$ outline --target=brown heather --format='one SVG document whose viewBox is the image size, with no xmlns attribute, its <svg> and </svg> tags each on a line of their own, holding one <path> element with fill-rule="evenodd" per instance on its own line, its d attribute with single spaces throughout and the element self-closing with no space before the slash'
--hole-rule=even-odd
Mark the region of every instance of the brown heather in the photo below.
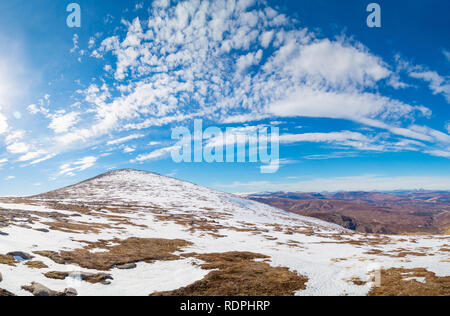
<svg viewBox="0 0 450 316">
<path fill-rule="evenodd" d="M 307 278 L 285 268 L 279 267 L 272 267 L 267 263 L 253 261 L 256 259 L 269 259 L 265 255 L 245 252 L 226 252 L 228 253 L 196 254 L 189 255 L 206 262 L 200 266 L 207 270 L 213 270 L 201 280 L 194 283 L 186 287 L 173 291 L 154 293 L 153 296 L 292 296 L 297 291 L 306 289 Z"/>
<path fill-rule="evenodd" d="M 183 240 L 152 239 L 130 238 L 125 240 L 120 240 L 116 239 L 108 241 L 90 242 L 84 242 L 89 245 L 84 248 L 71 251 L 62 251 L 58 253 L 50 251 L 36 251 L 35 254 L 47 257 L 60 264 L 76 264 L 83 268 L 100 270 L 104 271 L 109 270 L 115 266 L 143 261 L 149 263 L 160 260 L 166 261 L 171 260 L 175 260 L 180 257 L 172 254 L 192 244 Z M 92 253 L 88 250 L 96 248 L 104 249 L 108 252 L 100 252 Z M 114 246 L 109 246 L 109 243 L 114 243 Z"/>
</svg>

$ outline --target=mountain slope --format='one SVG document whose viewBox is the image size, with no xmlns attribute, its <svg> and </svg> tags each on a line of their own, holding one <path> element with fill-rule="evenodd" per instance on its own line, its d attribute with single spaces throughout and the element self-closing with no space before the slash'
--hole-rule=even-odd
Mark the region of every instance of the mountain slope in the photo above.
<svg viewBox="0 0 450 316">
<path fill-rule="evenodd" d="M 0 201 L 0 272 L 3 276 L 0 288 L 17 295 L 26 295 L 35 290 L 34 281 L 62 294 L 66 288 L 74 288 L 79 295 L 146 295 L 151 294 L 176 295 L 180 294 L 211 295 L 365 295 L 370 293 L 374 284 L 370 282 L 375 269 L 387 274 L 393 268 L 403 269 L 405 280 L 401 278 L 394 283 L 411 282 L 406 278 L 415 278 L 415 268 L 423 268 L 435 277 L 428 282 L 442 282 L 441 278 L 448 275 L 448 237 L 394 237 L 359 234 L 320 220 L 297 215 L 262 204 L 174 179 L 147 172 L 134 170 L 118 170 L 90 179 L 79 184 L 33 197 Z M 17 256 L 18 252 L 32 255 L 32 260 Z"/>
</svg>

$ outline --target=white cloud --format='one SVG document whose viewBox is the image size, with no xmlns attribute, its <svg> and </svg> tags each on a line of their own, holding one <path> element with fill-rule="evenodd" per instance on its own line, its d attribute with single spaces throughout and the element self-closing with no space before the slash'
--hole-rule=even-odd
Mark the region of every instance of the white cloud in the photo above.
<svg viewBox="0 0 450 316">
<path fill-rule="evenodd" d="M 15 176 L 9 176 L 4 179 L 8 181 L 11 180 L 12 180 L 16 178 Z"/>
<path fill-rule="evenodd" d="M 121 138 L 110 141 L 107 142 L 107 145 L 116 145 L 128 142 L 132 140 L 138 139 L 146 136 L 142 134 L 134 134 Z"/>
<path fill-rule="evenodd" d="M 71 112 L 66 114 L 64 113 L 59 114 L 52 116 L 51 122 L 48 127 L 58 134 L 67 132 L 72 126 L 76 125 L 79 121 L 79 113 L 75 112 Z"/>
<path fill-rule="evenodd" d="M 9 161 L 7 160 L 9 159 L 4 158 L 2 159 L 0 159 L 0 168 Z"/>
<path fill-rule="evenodd" d="M 7 146 L 7 150 L 11 153 L 14 154 L 20 154 L 28 152 L 30 150 L 30 146 L 28 144 L 21 142 L 15 142 Z"/>
<path fill-rule="evenodd" d="M 179 149 L 179 146 L 169 146 L 171 147 L 167 147 L 155 150 L 147 154 L 142 154 L 136 157 L 136 159 L 130 161 L 133 163 L 139 162 L 152 161 L 161 159 L 165 158 L 169 156 L 173 150 L 175 150 Z"/>
<path fill-rule="evenodd" d="M 74 34 L 72 39 L 73 45 L 73 46 L 70 51 L 72 53 L 76 52 L 79 48 L 78 43 L 79 39 L 79 35 L 78 34 Z"/>
<path fill-rule="evenodd" d="M 283 143 L 308 142 L 341 142 L 349 140 L 367 141 L 367 137 L 359 133 L 347 131 L 341 132 L 319 133 L 290 134 L 285 134 L 280 136 L 280 142 Z"/>
<path fill-rule="evenodd" d="M 372 139 L 360 133 L 353 132 L 347 131 L 341 132 L 319 133 L 290 134 L 286 134 L 280 135 L 280 143 L 289 143 L 308 142 L 329 143 L 338 145 L 343 146 L 356 148 L 360 150 L 375 151 L 382 151 L 387 150 L 387 146 L 383 144 L 380 144 L 377 138 Z"/>
<path fill-rule="evenodd" d="M 47 160 L 48 160 L 56 156 L 56 154 L 52 153 L 54 154 L 49 154 L 41 158 L 34 160 L 31 162 L 30 161 L 30 165 L 35 165 Z"/>
<path fill-rule="evenodd" d="M 240 57 L 237 61 L 236 65 L 238 72 L 241 72 L 245 70 L 249 67 L 255 65 L 257 65 L 260 61 L 262 57 L 262 50 L 257 51 L 259 52 L 253 53 L 249 53 L 246 55 Z"/>
<path fill-rule="evenodd" d="M 417 79 L 421 79 L 430 83 L 429 87 L 433 92 L 435 94 L 443 94 L 445 97 L 448 103 L 450 103 L 450 80 L 441 76 L 435 71 L 416 70 L 410 72 L 410 76 Z"/>
<path fill-rule="evenodd" d="M 372 86 L 377 82 L 390 76 L 391 72 L 381 59 L 371 54 L 361 45 L 353 46 L 340 41 L 333 42 L 327 39 L 303 45 L 296 45 L 291 42 L 282 47 L 274 57 L 273 63 L 279 67 L 281 66 L 285 73 L 295 76 L 299 74 L 304 74 L 310 77 L 309 80 L 318 82 L 335 87 L 345 87 L 357 85 L 362 86 Z"/>
<path fill-rule="evenodd" d="M 263 33 L 260 38 L 261 44 L 264 48 L 268 48 L 270 44 L 271 43 L 274 36 L 274 31 L 267 31 Z"/>
<path fill-rule="evenodd" d="M 8 123 L 6 117 L 2 114 L 0 112 L 0 135 L 5 133 L 8 129 Z M 0 109 L 1 111 L 1 107 Z"/>
<path fill-rule="evenodd" d="M 23 162 L 35 159 L 49 153 L 43 150 L 38 150 L 40 151 L 34 151 L 26 153 L 26 154 L 19 157 L 19 161 Z"/>
<path fill-rule="evenodd" d="M 448 62 L 449 61 L 450 63 L 450 51 L 446 50 L 444 50 L 442 51 L 444 55 Z"/>
<path fill-rule="evenodd" d="M 124 153 L 131 153 L 135 151 L 136 149 L 133 147 L 126 146 L 123 150 Z"/>
<path fill-rule="evenodd" d="M 446 77 L 442 76 L 437 72 L 433 71 L 422 65 L 414 65 L 397 55 L 396 58 L 398 71 L 403 71 L 407 73 L 410 77 L 417 79 L 422 80 L 429 83 L 429 89 L 435 94 L 442 94 L 446 99 L 449 104 L 450 102 L 450 77 Z"/>
<path fill-rule="evenodd" d="M 74 176 L 76 172 L 85 170 L 94 166 L 98 159 L 97 157 L 91 156 L 87 156 L 75 162 L 61 165 L 60 168 L 59 175 L 65 175 Z"/>
<path fill-rule="evenodd" d="M 40 113 L 46 115 L 49 113 L 49 110 L 43 106 L 37 106 L 36 104 L 32 104 L 27 107 L 28 111 L 32 114 L 36 114 Z"/>
<path fill-rule="evenodd" d="M 343 191 L 383 191 L 424 189 L 429 190 L 450 190 L 450 177 L 441 176 L 402 176 L 396 177 L 369 175 L 361 176 L 336 177 L 324 178 L 319 178 L 301 181 L 285 183 L 280 183 L 264 181 L 243 183 L 244 182 L 237 182 L 228 185 L 216 184 L 216 187 L 237 192 L 259 192 L 276 191 L 305 192 L 321 192 L 328 191 L 332 192 Z"/>
<path fill-rule="evenodd" d="M 430 151 L 426 151 L 426 153 L 430 154 L 430 155 L 439 157 L 450 158 L 450 150 L 428 150 Z"/>
</svg>

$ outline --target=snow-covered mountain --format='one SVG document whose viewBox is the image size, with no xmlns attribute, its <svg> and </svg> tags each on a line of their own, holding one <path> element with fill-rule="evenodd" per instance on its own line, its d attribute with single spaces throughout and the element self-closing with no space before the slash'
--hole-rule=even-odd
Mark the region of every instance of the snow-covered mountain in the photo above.
<svg viewBox="0 0 450 316">
<path fill-rule="evenodd" d="M 155 293 L 178 295 L 242 294 L 259 295 L 350 295 L 383 294 L 374 290 L 376 285 L 385 292 L 390 290 L 389 283 L 403 283 L 411 290 L 427 288 L 450 275 L 449 262 L 448 236 L 386 236 L 358 234 L 333 224 L 289 213 L 258 203 L 175 179 L 147 172 L 127 169 L 110 172 L 76 185 L 33 197 L 18 199 L 2 199 L 0 206 L 0 292 L 19 295 L 44 294 L 62 295 L 75 292 L 79 295 L 147 295 Z M 381 284 L 375 284 L 381 274 Z"/>
</svg>

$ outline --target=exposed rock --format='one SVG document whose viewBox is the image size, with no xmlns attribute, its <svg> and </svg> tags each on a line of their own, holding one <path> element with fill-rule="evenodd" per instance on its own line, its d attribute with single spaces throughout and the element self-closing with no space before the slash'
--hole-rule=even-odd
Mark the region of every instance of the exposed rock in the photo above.
<svg viewBox="0 0 450 316">
<path fill-rule="evenodd" d="M 104 285 L 108 285 L 112 283 L 108 280 L 113 280 L 113 278 L 110 274 L 102 273 L 98 273 L 76 272 L 60 272 L 52 271 L 54 272 L 49 272 L 44 274 L 45 277 L 52 279 L 63 280 L 67 278 L 68 277 L 79 279 L 93 284 L 99 283 Z"/>
<path fill-rule="evenodd" d="M 125 264 L 116 266 L 117 269 L 126 270 L 134 269 L 138 266 L 134 263 L 127 263 L 129 264 Z"/>
<path fill-rule="evenodd" d="M 71 288 L 66 288 L 64 291 L 65 296 L 78 296 L 78 292 L 75 289 Z"/>
<path fill-rule="evenodd" d="M 34 258 L 34 257 L 29 254 L 19 251 L 15 251 L 17 252 L 13 252 L 7 253 L 8 256 L 17 257 L 19 257 L 25 260 L 30 260 Z"/>
<path fill-rule="evenodd" d="M 23 286 L 22 288 L 27 291 L 28 291 L 34 295 L 35 296 L 43 296 L 41 297 L 50 296 L 57 296 L 57 292 L 51 290 L 43 285 L 39 283 L 32 282 L 31 286 Z"/>
<path fill-rule="evenodd" d="M 2 274 L 0 272 L 0 282 L 4 281 L 3 280 Z"/>
<path fill-rule="evenodd" d="M 50 231 L 48 229 L 40 228 L 38 229 L 35 230 L 37 231 L 45 233 L 48 233 Z"/>
<path fill-rule="evenodd" d="M 53 297 L 66 296 L 77 296 L 77 291 L 73 289 L 69 288 L 65 289 L 64 292 L 62 292 L 54 291 L 41 284 L 36 282 L 32 282 L 30 286 L 22 286 L 22 290 L 23 289 L 31 293 L 35 296 L 49 296 Z"/>
<path fill-rule="evenodd" d="M 10 292 L 0 288 L 0 297 L 8 297 L 17 296 L 15 295 L 14 294 Z"/>
<path fill-rule="evenodd" d="M 0 236 L 9 236 L 9 234 L 7 233 L 1 232 L 0 230 Z"/>
</svg>

